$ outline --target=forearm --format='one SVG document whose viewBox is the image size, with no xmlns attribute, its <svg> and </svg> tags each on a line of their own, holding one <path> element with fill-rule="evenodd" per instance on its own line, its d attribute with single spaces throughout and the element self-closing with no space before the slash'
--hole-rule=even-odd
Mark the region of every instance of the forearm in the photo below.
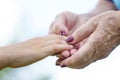
<svg viewBox="0 0 120 80">
<path fill-rule="evenodd" d="M 0 70 L 4 68 L 8 67 L 11 62 L 11 60 L 10 53 L 7 53 L 4 47 L 0 48 Z"/>
<path fill-rule="evenodd" d="M 91 16 L 94 16 L 98 14 L 102 13 L 106 11 L 113 10 L 117 10 L 113 2 L 109 0 L 99 0 L 99 2 L 96 7 L 95 9 L 90 12 Z"/>
</svg>

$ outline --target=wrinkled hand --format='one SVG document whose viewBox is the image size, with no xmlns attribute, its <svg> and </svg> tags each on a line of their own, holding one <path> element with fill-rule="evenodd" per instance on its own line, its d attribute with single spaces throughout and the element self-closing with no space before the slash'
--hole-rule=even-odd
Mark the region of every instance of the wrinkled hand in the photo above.
<svg viewBox="0 0 120 80">
<path fill-rule="evenodd" d="M 78 51 L 68 58 L 66 59 L 61 62 L 61 66 L 63 67 L 67 66 L 67 67 L 79 69 L 79 68 L 83 68 L 91 63 L 96 61 L 97 60 L 102 59 L 108 56 L 113 49 L 118 45 L 120 44 L 120 12 L 118 11 L 108 11 L 110 12 L 106 12 L 96 16 L 87 21 L 87 22 L 80 27 L 71 35 L 73 38 L 74 40 L 69 44 L 75 44 L 80 42 L 87 38 L 87 39 L 84 44 L 80 47 Z"/>
<path fill-rule="evenodd" d="M 10 58 L 9 62 L 10 61 L 9 67 L 19 67 L 28 65 L 40 60 L 48 56 L 53 55 L 57 55 L 55 54 L 65 50 L 69 50 L 73 48 L 71 45 L 70 45 L 65 41 L 66 37 L 58 35 L 48 35 L 48 36 L 37 38 L 32 39 L 24 42 L 19 43 L 5 47 L 4 50 L 7 53 L 9 53 Z"/>
</svg>

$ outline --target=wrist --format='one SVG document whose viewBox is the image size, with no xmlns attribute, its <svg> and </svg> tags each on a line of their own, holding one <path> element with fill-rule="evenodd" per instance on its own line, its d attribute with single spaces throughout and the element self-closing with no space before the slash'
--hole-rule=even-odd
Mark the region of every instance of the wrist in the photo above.
<svg viewBox="0 0 120 80">
<path fill-rule="evenodd" d="M 110 10 L 114 11 L 118 10 L 117 9 L 113 2 L 113 0 L 99 0 L 99 2 L 95 9 L 93 9 L 90 13 L 95 16 L 96 15 L 100 14 L 107 11 L 112 11 Z"/>
</svg>

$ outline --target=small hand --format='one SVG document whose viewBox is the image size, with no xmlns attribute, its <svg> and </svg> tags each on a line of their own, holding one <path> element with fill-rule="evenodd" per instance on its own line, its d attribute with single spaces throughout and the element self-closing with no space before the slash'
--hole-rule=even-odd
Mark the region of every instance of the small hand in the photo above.
<svg viewBox="0 0 120 80">
<path fill-rule="evenodd" d="M 19 43 L 5 47 L 5 51 L 8 52 L 9 52 L 10 56 L 10 61 L 11 61 L 9 65 L 9 67 L 19 67 L 28 65 L 40 60 L 48 56 L 53 55 L 57 55 L 55 54 L 65 50 L 69 50 L 73 48 L 72 46 L 67 43 L 66 44 L 65 38 L 66 40 L 66 37 L 58 35 L 48 35 L 48 36 L 37 38 L 32 39 L 24 42 Z"/>
</svg>

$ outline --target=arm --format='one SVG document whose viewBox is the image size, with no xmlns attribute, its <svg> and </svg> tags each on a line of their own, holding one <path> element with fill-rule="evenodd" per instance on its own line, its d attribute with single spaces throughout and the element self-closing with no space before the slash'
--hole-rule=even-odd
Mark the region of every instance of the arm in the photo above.
<svg viewBox="0 0 120 80">
<path fill-rule="evenodd" d="M 0 50 L 0 70 L 8 66 L 9 66 L 10 62 L 11 64 L 10 54 L 8 52 L 7 54 L 4 47 L 1 47 Z"/>
<path fill-rule="evenodd" d="M 113 10 L 117 10 L 113 2 L 111 1 L 113 0 L 99 0 L 99 3 L 97 5 L 95 9 L 90 12 L 91 16 L 92 17 L 98 14 L 102 13 L 106 11 Z"/>
</svg>

